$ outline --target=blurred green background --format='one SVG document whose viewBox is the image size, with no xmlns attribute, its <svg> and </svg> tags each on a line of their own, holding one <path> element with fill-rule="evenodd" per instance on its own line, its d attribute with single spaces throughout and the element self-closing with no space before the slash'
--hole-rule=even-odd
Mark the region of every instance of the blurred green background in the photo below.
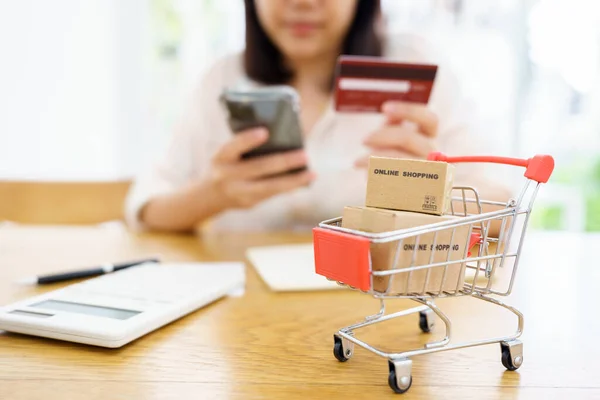
<svg viewBox="0 0 600 400">
<path fill-rule="evenodd" d="M 580 230 L 588 232 L 600 232 L 600 157 L 588 157 L 563 165 L 558 164 L 548 186 L 553 193 L 570 194 L 574 198 L 580 198 L 580 202 L 560 201 L 552 197 L 540 200 L 535 206 L 531 218 L 532 227 L 547 230 Z M 572 215 L 576 215 L 575 219 L 580 221 L 578 226 L 572 224 Z"/>
</svg>

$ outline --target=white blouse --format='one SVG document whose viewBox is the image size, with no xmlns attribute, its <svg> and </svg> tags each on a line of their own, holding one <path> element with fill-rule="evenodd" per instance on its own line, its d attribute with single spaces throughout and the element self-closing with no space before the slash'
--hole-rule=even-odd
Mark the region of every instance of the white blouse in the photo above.
<svg viewBox="0 0 600 400">
<path fill-rule="evenodd" d="M 310 186 L 273 197 L 250 209 L 227 211 L 215 217 L 210 225 L 213 230 L 259 231 L 264 230 L 307 230 L 323 220 L 340 216 L 345 205 L 365 205 L 366 171 L 354 167 L 354 161 L 368 153 L 368 149 L 362 144 L 364 138 L 382 126 L 384 120 L 380 114 L 358 114 L 336 113 L 331 104 L 305 138 L 305 148 L 308 155 L 310 169 L 318 175 Z M 218 100 L 223 88 L 239 85 L 260 86 L 246 78 L 242 65 L 242 58 L 239 54 L 220 60 L 210 69 L 198 87 L 191 103 L 176 128 L 169 148 L 163 160 L 151 170 L 137 178 L 128 196 L 125 213 L 128 224 L 134 229 L 143 230 L 144 226 L 139 219 L 139 211 L 152 197 L 176 190 L 192 181 L 201 180 L 206 177 L 212 155 L 233 136 L 227 124 L 226 114 Z M 462 95 L 457 79 L 423 39 L 407 35 L 396 38 L 386 51 L 385 56 L 399 61 L 419 63 L 437 63 L 439 67 L 429 106 L 438 115 L 440 123 L 437 141 L 438 150 L 450 155 L 464 155 L 482 151 L 472 135 L 474 119 Z M 460 184 L 472 184 L 484 176 L 481 168 L 470 168 L 466 165 L 457 165 L 455 183 Z"/>
</svg>

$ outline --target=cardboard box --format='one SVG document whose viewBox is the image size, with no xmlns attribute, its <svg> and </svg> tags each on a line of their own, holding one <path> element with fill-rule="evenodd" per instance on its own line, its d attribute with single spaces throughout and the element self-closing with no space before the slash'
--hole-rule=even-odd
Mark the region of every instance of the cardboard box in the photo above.
<svg viewBox="0 0 600 400">
<path fill-rule="evenodd" d="M 388 209 L 418 212 L 436 215 L 442 215 L 447 211 L 450 205 L 454 173 L 454 165 L 443 162 L 438 162 L 380 157 L 372 156 L 369 161 L 366 206 Z"/>
<path fill-rule="evenodd" d="M 439 231 L 435 240 L 436 246 L 432 249 L 434 238 L 434 233 L 419 235 L 418 244 L 415 236 L 403 240 L 398 259 L 394 266 L 396 251 L 399 241 L 377 244 L 371 244 L 371 258 L 373 271 L 383 271 L 391 269 L 401 269 L 411 267 L 413 252 L 416 252 L 414 266 L 424 265 L 432 263 L 445 262 L 450 254 L 450 262 L 465 258 L 470 235 L 470 225 L 457 227 L 452 239 L 452 228 Z M 388 276 L 374 276 L 373 288 L 376 292 L 398 295 L 426 292 L 438 293 L 441 287 L 443 291 L 452 292 L 462 289 L 465 277 L 465 263 L 456 263 L 449 266 L 444 280 L 444 267 L 437 267 L 411 272 L 409 277 L 409 273 L 399 273 Z M 460 218 L 452 216 L 436 216 L 424 214 L 365 207 L 345 207 L 342 219 L 342 227 L 374 233 L 379 233 L 422 226 Z M 429 280 L 426 287 L 427 274 L 430 270 Z M 432 252 L 434 256 L 430 262 Z"/>
</svg>

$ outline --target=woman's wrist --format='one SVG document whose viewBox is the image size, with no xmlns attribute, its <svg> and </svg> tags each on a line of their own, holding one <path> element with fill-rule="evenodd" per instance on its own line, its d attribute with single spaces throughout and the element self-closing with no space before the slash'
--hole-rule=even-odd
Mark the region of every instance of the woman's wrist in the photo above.
<svg viewBox="0 0 600 400">
<path fill-rule="evenodd" d="M 197 222 L 201 222 L 230 208 L 228 200 L 218 188 L 211 181 L 201 181 L 191 185 L 188 190 L 188 196 L 191 203 L 191 208 Z"/>
<path fill-rule="evenodd" d="M 207 181 L 202 182 L 195 182 L 177 191 L 167 194 L 158 196 L 152 199 L 144 206 L 140 212 L 140 218 L 150 229 L 170 231 L 188 231 L 192 230 L 199 224 L 229 208 L 225 198 L 215 186 Z"/>
</svg>

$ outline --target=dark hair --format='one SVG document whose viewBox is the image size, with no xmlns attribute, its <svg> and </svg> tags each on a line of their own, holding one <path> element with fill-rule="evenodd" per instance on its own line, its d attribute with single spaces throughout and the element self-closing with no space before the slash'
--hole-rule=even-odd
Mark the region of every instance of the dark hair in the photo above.
<svg viewBox="0 0 600 400">
<path fill-rule="evenodd" d="M 245 35 L 244 68 L 248 77 L 256 81 L 267 84 L 280 84 L 287 83 L 293 76 L 293 71 L 286 67 L 281 53 L 265 32 L 259 22 L 254 0 L 245 0 Z M 380 0 L 358 0 L 355 15 L 343 44 L 341 54 L 350 55 L 381 56 L 383 44 L 377 30 L 377 24 L 380 13 Z"/>
</svg>

